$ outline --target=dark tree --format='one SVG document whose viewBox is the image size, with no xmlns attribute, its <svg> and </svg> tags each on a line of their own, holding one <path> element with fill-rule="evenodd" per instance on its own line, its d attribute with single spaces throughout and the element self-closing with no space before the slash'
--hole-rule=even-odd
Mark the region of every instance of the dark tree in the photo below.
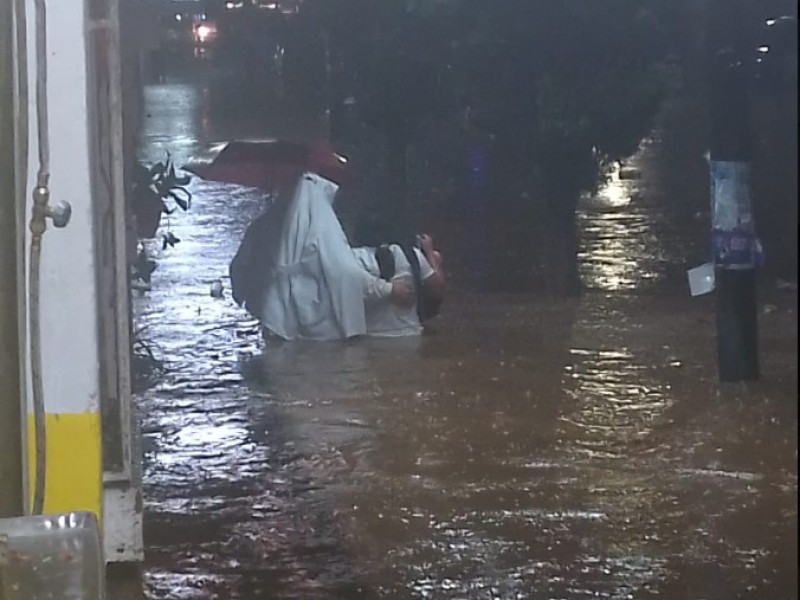
<svg viewBox="0 0 800 600">
<path fill-rule="evenodd" d="M 409 145 L 419 127 L 445 115 L 452 102 L 448 102 L 448 87 L 445 83 L 448 69 L 447 56 L 449 41 L 442 33 L 435 11 L 401 0 L 388 0 L 379 2 L 359 0 L 336 0 L 332 2 L 319 1 L 315 6 L 316 15 L 329 42 L 331 107 L 334 111 L 342 106 L 344 95 L 355 98 L 359 120 L 382 134 L 387 148 L 389 204 L 399 219 L 404 217 L 408 192 L 407 155 Z M 333 113 L 334 127 L 337 115 Z"/>
<path fill-rule="evenodd" d="M 691 0 L 621 0 L 611 3 L 582 0 L 414 0 L 386 0 L 379 2 L 360 0 L 339 0 L 328 4 L 323 20 L 351 77 L 361 117 L 384 134 L 390 149 L 391 181 L 395 207 L 402 212 L 407 191 L 405 153 L 415 130 L 422 124 L 450 112 L 468 111 L 472 126 L 492 140 L 492 162 L 503 188 L 494 191 L 502 198 L 519 198 L 524 192 L 541 197 L 553 229 L 571 228 L 580 193 L 596 189 L 609 165 L 631 155 L 652 128 L 662 101 L 677 78 L 673 63 L 682 17 Z"/>
<path fill-rule="evenodd" d="M 630 156 L 651 129 L 674 74 L 670 64 L 669 14 L 677 3 L 665 8 L 655 0 L 622 0 L 613 4 L 580 0 L 564 0 L 559 2 L 510 0 L 500 10 L 484 2 L 471 2 L 472 22 L 481 35 L 472 34 L 463 46 L 459 64 L 468 93 L 484 115 L 484 125 L 496 135 L 502 147 L 512 149 L 521 168 L 535 173 L 553 214 L 572 217 L 579 192 L 592 190 L 601 182 L 604 169 L 612 162 Z"/>
<path fill-rule="evenodd" d="M 574 215 L 581 193 L 596 190 L 610 165 L 633 154 L 653 126 L 663 100 L 678 79 L 673 59 L 679 25 L 685 7 L 682 1 L 666 3 L 650 0 L 623 0 L 611 3 L 582 0 L 544 1 L 508 0 L 500 4 L 466 0 L 449 4 L 452 22 L 457 22 L 456 77 L 477 124 L 492 136 L 496 178 L 495 203 L 500 199 L 516 199 L 523 195 L 539 198 L 544 208 L 544 250 L 552 254 L 546 261 L 551 267 L 549 287 L 556 293 L 573 293 L 579 289 Z"/>
</svg>

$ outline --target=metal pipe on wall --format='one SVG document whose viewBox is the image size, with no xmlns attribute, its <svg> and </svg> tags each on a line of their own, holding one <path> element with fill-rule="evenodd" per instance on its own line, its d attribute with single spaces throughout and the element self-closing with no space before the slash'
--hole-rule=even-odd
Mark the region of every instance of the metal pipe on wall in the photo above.
<svg viewBox="0 0 800 600">
<path fill-rule="evenodd" d="M 18 277 L 17 219 L 15 175 L 14 112 L 15 69 L 13 45 L 14 41 L 14 21 L 12 13 L 12 2 L 0 2 L 0 517 L 22 515 L 23 509 L 21 390 L 19 352 Z"/>
</svg>

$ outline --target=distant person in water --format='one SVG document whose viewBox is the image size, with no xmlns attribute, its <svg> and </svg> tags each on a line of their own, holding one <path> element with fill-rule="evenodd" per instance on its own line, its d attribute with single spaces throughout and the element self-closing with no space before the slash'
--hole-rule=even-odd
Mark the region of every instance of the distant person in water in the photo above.
<svg viewBox="0 0 800 600">
<path fill-rule="evenodd" d="M 268 210 L 251 224 L 230 267 L 231 282 L 234 299 L 260 321 L 266 337 L 275 336 L 285 340 L 309 339 L 322 341 L 353 338 L 367 333 L 367 306 L 376 303 L 394 304 L 399 307 L 413 307 L 415 300 L 414 285 L 406 280 L 387 280 L 366 270 L 354 254 L 333 208 L 338 185 L 316 174 L 307 173 L 301 176 L 295 188 L 282 193 Z"/>
</svg>

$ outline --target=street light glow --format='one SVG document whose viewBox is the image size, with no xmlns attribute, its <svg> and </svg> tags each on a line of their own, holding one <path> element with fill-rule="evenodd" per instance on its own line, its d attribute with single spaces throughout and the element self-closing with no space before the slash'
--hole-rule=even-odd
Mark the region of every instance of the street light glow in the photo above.
<svg viewBox="0 0 800 600">
<path fill-rule="evenodd" d="M 198 40 L 202 43 L 207 41 L 211 34 L 211 28 L 205 24 L 198 26 L 196 31 Z"/>
</svg>

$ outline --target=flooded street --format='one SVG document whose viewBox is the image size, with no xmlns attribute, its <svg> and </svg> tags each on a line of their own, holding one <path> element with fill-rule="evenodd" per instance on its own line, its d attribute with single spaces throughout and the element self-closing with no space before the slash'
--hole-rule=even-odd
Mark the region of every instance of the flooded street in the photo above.
<svg viewBox="0 0 800 600">
<path fill-rule="evenodd" d="M 717 385 L 713 297 L 690 299 L 683 272 L 703 261 L 704 223 L 679 221 L 659 194 L 650 144 L 638 156 L 643 179 L 620 180 L 617 172 L 601 193 L 581 204 L 579 268 L 586 291 L 580 298 L 557 301 L 540 294 L 470 291 L 456 279 L 433 331 L 419 339 L 263 345 L 257 324 L 230 299 L 210 297 L 212 283 L 223 278 L 248 222 L 259 213 L 263 200 L 252 190 L 193 181 L 193 208 L 172 218 L 169 227 L 181 243 L 158 254 L 151 290 L 135 298 L 136 328 L 165 368 L 137 397 L 145 457 L 146 591 L 157 600 L 556 599 L 788 600 L 797 597 L 797 293 L 764 288 L 761 299 L 761 382 L 723 387 Z M 160 161 L 166 148 L 180 165 L 208 143 L 240 135 L 285 135 L 272 124 L 224 126 L 208 111 L 202 90 L 181 83 L 149 87 L 142 157 Z"/>
</svg>

